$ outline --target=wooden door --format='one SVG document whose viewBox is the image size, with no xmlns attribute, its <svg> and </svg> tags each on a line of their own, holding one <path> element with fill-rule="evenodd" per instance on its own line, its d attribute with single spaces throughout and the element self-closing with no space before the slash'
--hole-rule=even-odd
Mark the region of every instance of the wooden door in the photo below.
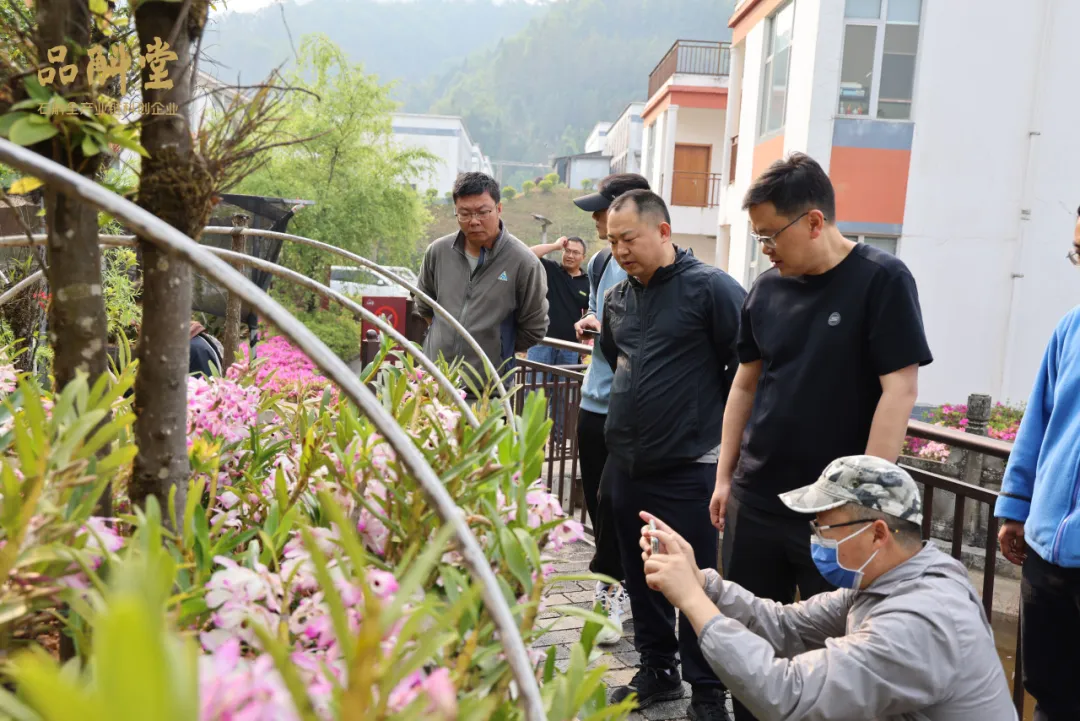
<svg viewBox="0 0 1080 721">
<path fill-rule="evenodd" d="M 708 195 L 711 161 L 711 145 L 690 145 L 676 144 L 673 163 L 672 204 L 685 206 L 704 207 L 708 206 Z"/>
</svg>

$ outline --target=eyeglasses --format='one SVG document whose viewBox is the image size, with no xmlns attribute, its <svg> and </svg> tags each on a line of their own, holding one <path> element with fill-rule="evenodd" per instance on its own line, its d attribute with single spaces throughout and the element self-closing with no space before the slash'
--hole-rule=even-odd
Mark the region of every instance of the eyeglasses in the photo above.
<svg viewBox="0 0 1080 721">
<path fill-rule="evenodd" d="M 464 223 L 470 222 L 474 218 L 483 221 L 494 212 L 493 207 L 475 212 L 463 211 L 454 212 L 459 222 Z"/>
<path fill-rule="evenodd" d="M 1080 250 L 1073 250 L 1068 253 L 1066 257 L 1070 261 L 1072 265 L 1076 266 L 1080 266 Z"/>
<path fill-rule="evenodd" d="M 810 213 L 810 209 L 800 215 L 778 231 L 768 236 L 751 232 L 750 235 L 753 240 L 762 244 L 767 248 L 771 249 L 775 249 L 776 245 L 776 239 L 779 235 Z"/>
<path fill-rule="evenodd" d="M 819 526 L 816 521 L 811 520 L 809 523 L 812 533 L 820 538 L 823 538 L 822 532 L 827 530 L 860 524 L 873 523 L 873 521 L 867 520 L 857 520 L 841 523 L 822 526 Z"/>
</svg>

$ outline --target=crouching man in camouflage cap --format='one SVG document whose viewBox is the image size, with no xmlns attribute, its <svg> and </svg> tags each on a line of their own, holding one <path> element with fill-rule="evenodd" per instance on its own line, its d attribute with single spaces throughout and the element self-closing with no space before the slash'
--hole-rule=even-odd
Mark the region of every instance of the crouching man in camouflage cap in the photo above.
<svg viewBox="0 0 1080 721">
<path fill-rule="evenodd" d="M 641 543 L 648 586 L 662 593 L 691 620 L 706 660 L 735 697 L 761 721 L 871 721 L 1015 721 L 1017 716 L 983 608 L 962 564 L 921 540 L 922 510 L 919 489 L 908 473 L 892 463 L 871 456 L 852 456 L 833 461 L 814 484 L 780 495 L 782 502 L 796 512 L 817 515 L 810 525 L 812 557 L 819 571 L 839 589 L 790 606 L 758 598 L 710 569 L 698 570 L 691 547 L 658 518 L 656 531 L 643 527 Z M 651 553 L 651 538 L 659 540 L 659 552 Z"/>
</svg>

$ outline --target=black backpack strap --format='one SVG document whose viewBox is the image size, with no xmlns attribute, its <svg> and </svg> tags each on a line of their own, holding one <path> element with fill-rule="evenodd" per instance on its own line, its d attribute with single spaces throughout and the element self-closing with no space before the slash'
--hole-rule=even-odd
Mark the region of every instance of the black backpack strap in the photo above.
<svg viewBox="0 0 1080 721">
<path fill-rule="evenodd" d="M 590 267 L 590 278 L 593 294 L 598 293 L 599 284 L 608 265 L 612 258 L 610 247 L 606 247 L 598 253 Z M 597 262 L 601 262 L 599 271 L 595 270 Z"/>
</svg>

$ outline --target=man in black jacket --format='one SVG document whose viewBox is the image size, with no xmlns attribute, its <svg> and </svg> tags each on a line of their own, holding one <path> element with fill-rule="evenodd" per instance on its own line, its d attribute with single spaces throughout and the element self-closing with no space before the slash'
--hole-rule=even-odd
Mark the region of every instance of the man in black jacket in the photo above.
<svg viewBox="0 0 1080 721">
<path fill-rule="evenodd" d="M 670 218 L 664 200 L 649 190 L 633 190 L 616 199 L 608 212 L 608 237 L 615 259 L 630 277 L 607 291 L 600 345 L 614 372 L 605 436 L 610 456 L 604 470 L 605 486 L 611 488 L 616 526 L 634 622 L 636 644 L 642 667 L 628 686 L 616 690 L 611 699 L 617 702 L 636 692 L 640 708 L 684 695 L 675 655 L 679 652 L 686 678 L 693 690 L 689 717 L 702 721 L 727 720 L 722 686 L 702 656 L 692 627 L 683 616 L 677 640 L 675 632 L 675 611 L 660 593 L 647 589 L 638 545 L 641 523 L 638 514 L 644 510 L 666 519 L 693 546 L 700 567 L 716 567 L 718 536 L 711 523 L 708 508 L 715 477 L 725 403 L 735 365 L 740 312 L 746 293 L 734 279 L 672 244 Z"/>
</svg>

